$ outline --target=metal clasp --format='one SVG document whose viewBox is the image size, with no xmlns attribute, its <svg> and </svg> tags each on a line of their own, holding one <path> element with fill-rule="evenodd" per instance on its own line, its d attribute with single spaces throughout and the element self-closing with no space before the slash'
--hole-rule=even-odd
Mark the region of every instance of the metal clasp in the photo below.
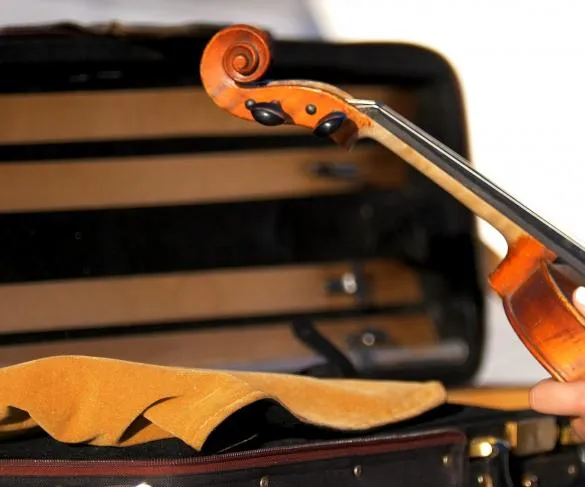
<svg viewBox="0 0 585 487">
<path fill-rule="evenodd" d="M 545 417 L 533 418 L 517 421 L 513 421 L 506 423 L 505 428 L 507 439 L 514 454 L 520 456 L 524 456 L 548 452 L 553 450 L 556 447 L 559 436 L 559 429 L 557 424 L 556 417 Z"/>
<path fill-rule="evenodd" d="M 353 263 L 351 266 L 351 270 L 342 274 L 339 278 L 329 279 L 326 281 L 325 286 L 326 291 L 332 294 L 344 294 L 354 296 L 357 301 L 363 303 L 366 299 L 368 290 L 367 287 L 367 279 L 365 273 L 362 268 L 358 263 Z"/>
<path fill-rule="evenodd" d="M 469 446 L 469 457 L 474 459 L 481 458 L 485 459 L 495 457 L 499 455 L 500 448 L 502 445 L 506 445 L 506 441 L 490 436 L 480 437 L 471 439 Z"/>
<path fill-rule="evenodd" d="M 585 441 L 578 436 L 570 425 L 565 425 L 560 430 L 559 437 L 559 441 L 560 445 L 566 446 L 579 445 L 585 444 Z"/>
</svg>

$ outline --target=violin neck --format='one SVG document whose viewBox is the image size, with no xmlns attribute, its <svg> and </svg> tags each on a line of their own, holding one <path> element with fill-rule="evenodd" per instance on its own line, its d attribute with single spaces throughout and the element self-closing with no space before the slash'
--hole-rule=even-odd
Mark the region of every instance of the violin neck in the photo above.
<svg viewBox="0 0 585 487">
<path fill-rule="evenodd" d="M 361 136 L 373 139 L 391 150 L 457 199 L 475 214 L 498 230 L 510 244 L 527 233 L 547 247 L 566 263 L 585 275 L 585 250 L 562 233 L 505 192 L 474 169 L 467 160 L 391 109 L 383 104 L 367 100 L 350 100 L 351 104 L 369 117 L 374 122 L 373 126 L 362 130 Z"/>
</svg>

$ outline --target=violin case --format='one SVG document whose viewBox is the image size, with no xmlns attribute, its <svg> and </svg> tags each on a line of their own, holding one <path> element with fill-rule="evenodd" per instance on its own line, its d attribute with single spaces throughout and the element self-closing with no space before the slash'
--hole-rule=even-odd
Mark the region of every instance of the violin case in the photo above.
<svg viewBox="0 0 585 487">
<path fill-rule="evenodd" d="M 85 26 L 63 24 L 3 30 L 0 36 L 0 334 L 0 486 L 22 486 L 350 486 L 584 486 L 581 442 L 570 433 L 569 420 L 530 411 L 526 390 L 485 391 L 472 385 L 484 348 L 485 251 L 477 241 L 473 215 L 451 197 L 382 147 L 363 141 L 349 153 L 296 127 L 265 127 L 240 120 L 218 109 L 201 88 L 198 67 L 203 48 L 220 26 L 139 27 L 116 24 Z M 337 43 L 318 40 L 294 41 L 276 38 L 270 79 L 306 78 L 334 84 L 360 98 L 381 100 L 462 155 L 468 155 L 465 111 L 457 76 L 443 57 L 425 48 L 395 43 Z"/>
</svg>

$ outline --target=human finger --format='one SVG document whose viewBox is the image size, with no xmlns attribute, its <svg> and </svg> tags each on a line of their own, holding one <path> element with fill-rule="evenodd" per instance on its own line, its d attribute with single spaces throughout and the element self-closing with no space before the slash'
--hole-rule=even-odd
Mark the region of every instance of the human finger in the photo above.
<svg viewBox="0 0 585 487">
<path fill-rule="evenodd" d="M 542 413 L 569 416 L 585 416 L 585 381 L 579 381 L 568 383 L 562 383 L 551 379 L 547 379 L 536 384 L 530 391 L 530 402 L 532 409 Z"/>
<path fill-rule="evenodd" d="M 581 314 L 585 315 L 585 287 L 581 286 L 580 285 L 573 293 L 573 297 L 572 295 L 574 305 L 578 310 Z"/>
</svg>

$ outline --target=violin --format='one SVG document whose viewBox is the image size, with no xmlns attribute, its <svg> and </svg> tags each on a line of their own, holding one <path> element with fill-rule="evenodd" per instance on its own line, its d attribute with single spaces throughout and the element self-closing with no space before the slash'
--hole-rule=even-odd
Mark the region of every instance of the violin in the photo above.
<svg viewBox="0 0 585 487">
<path fill-rule="evenodd" d="M 573 305 L 571 299 L 574 289 L 585 281 L 585 250 L 563 233 L 509 195 L 473 168 L 468 161 L 389 107 L 374 100 L 357 99 L 334 86 L 310 80 L 262 80 L 271 60 L 270 37 L 266 32 L 249 25 L 234 25 L 218 31 L 205 46 L 200 63 L 200 74 L 204 89 L 216 105 L 234 116 L 270 127 L 286 124 L 310 129 L 316 137 L 327 137 L 348 151 L 361 139 L 371 139 L 390 150 L 449 193 L 478 217 L 484 220 L 501 233 L 507 242 L 507 253 L 496 269 L 488 276 L 489 284 L 501 299 L 509 322 L 523 344 L 553 378 L 559 381 L 585 380 L 585 319 Z"/>
</svg>

